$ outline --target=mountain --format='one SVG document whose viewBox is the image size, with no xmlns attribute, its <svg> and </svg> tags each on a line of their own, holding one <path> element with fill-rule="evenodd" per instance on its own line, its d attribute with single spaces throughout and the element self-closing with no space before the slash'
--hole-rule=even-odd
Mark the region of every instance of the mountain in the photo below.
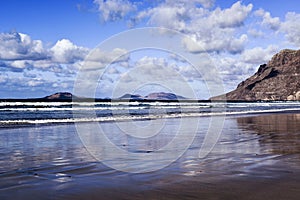
<svg viewBox="0 0 300 200">
<path fill-rule="evenodd" d="M 118 98 L 121 99 L 126 99 L 137 100 L 141 100 L 144 98 L 140 95 L 130 94 L 126 94 Z"/>
<path fill-rule="evenodd" d="M 186 99 L 185 97 L 174 95 L 176 94 L 170 93 L 158 92 L 160 93 L 153 93 L 146 95 L 148 96 L 143 96 L 136 94 L 126 94 L 118 98 L 120 100 L 135 100 L 139 101 L 148 100 L 171 100 Z M 81 97 L 76 96 L 71 93 L 67 92 L 58 92 L 56 93 L 42 98 L 32 99 L 26 99 L 29 101 L 69 101 L 67 102 L 74 100 L 74 99 L 82 101 L 90 100 L 101 101 L 108 101 L 112 100 L 107 98 L 105 99 L 104 99 L 96 98 L 97 99 Z"/>
<path fill-rule="evenodd" d="M 151 93 L 145 96 L 137 95 L 139 94 L 126 94 L 118 98 L 121 99 L 139 100 L 174 100 L 185 99 L 187 98 L 171 93 L 160 92 L 156 93 Z"/>
<path fill-rule="evenodd" d="M 72 100 L 73 97 L 76 97 L 74 96 L 70 93 L 66 92 L 59 92 L 45 97 L 42 99 L 51 100 Z"/>
<path fill-rule="evenodd" d="M 260 65 L 259 69 L 255 74 L 239 84 L 236 89 L 226 94 L 226 99 L 229 100 L 255 101 L 264 100 L 300 100 L 300 50 L 291 50 L 285 49 L 274 55 L 270 61 L 266 64 Z M 224 95 L 219 95 L 221 96 L 212 97 L 211 100 L 222 100 L 224 97 Z"/>
<path fill-rule="evenodd" d="M 160 92 L 158 93 L 151 93 L 144 97 L 145 99 L 152 100 L 174 100 L 185 99 L 187 98 L 171 93 Z"/>
</svg>

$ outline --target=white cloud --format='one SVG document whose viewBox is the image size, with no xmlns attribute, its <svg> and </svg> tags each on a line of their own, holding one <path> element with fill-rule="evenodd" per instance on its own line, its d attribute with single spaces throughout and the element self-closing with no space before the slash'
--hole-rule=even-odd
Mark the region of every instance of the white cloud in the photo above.
<svg viewBox="0 0 300 200">
<path fill-rule="evenodd" d="M 284 33 L 289 42 L 290 42 L 295 45 L 299 48 L 300 46 L 300 14 L 292 12 L 288 12 L 285 17 L 285 21 L 283 22 L 282 23 L 280 30 L 280 31 Z"/>
<path fill-rule="evenodd" d="M 98 7 L 99 14 L 103 21 L 104 20 L 105 22 L 110 21 L 116 21 L 125 18 L 126 15 L 130 12 L 136 9 L 135 5 L 130 2 L 131 1 L 125 0 L 94 0 L 94 5 L 95 3 Z"/>
<path fill-rule="evenodd" d="M 40 60 L 38 61 L 27 61 L 28 65 L 30 65 L 37 69 L 47 70 L 48 69 L 54 66 L 60 65 L 54 62 L 51 61 L 53 60 Z"/>
<path fill-rule="evenodd" d="M 209 8 L 213 6 L 215 2 L 215 0 L 198 0 L 194 1 L 197 2 L 201 4 L 206 8 Z M 188 1 L 190 0 L 185 0 Z"/>
<path fill-rule="evenodd" d="M 103 51 L 102 49 L 96 48 L 91 52 L 87 58 L 87 60 L 92 61 L 103 63 L 112 63 L 116 62 L 127 61 L 129 57 L 128 51 L 125 49 L 116 48 L 111 51 Z"/>
<path fill-rule="evenodd" d="M 59 63 L 73 63 L 79 60 L 83 60 L 86 55 L 87 55 L 88 51 L 88 49 L 83 47 L 79 47 L 79 46 L 73 44 L 70 40 L 66 39 L 64 39 L 57 41 L 57 42 L 50 50 L 52 54 L 52 61 Z"/>
<path fill-rule="evenodd" d="M 77 46 L 73 44 L 73 43 L 66 39 L 59 40 L 52 48 L 48 49 L 43 47 L 42 41 L 38 40 L 32 40 L 30 36 L 22 33 L 12 32 L 14 33 L 0 33 L 0 60 L 2 60 L 2 66 L 9 70 L 21 72 L 25 69 L 29 69 L 33 68 L 51 71 L 57 71 L 58 66 L 65 65 L 76 64 L 76 62 L 82 61 L 87 54 L 89 49 L 82 47 Z"/>
<path fill-rule="evenodd" d="M 136 61 L 130 61 L 132 62 L 130 66 L 120 71 L 113 70 L 114 75 L 116 75 L 116 79 L 124 83 L 138 84 L 142 84 L 146 82 L 159 81 L 163 82 L 174 81 L 178 80 L 180 78 L 182 78 L 180 73 L 179 66 L 175 62 L 163 57 L 153 57 L 145 56 Z M 109 71 L 107 73 L 111 74 Z"/>
<path fill-rule="evenodd" d="M 154 8 L 148 12 L 148 15 L 150 15 L 150 18 L 148 23 L 151 25 L 156 25 L 167 28 L 174 29 L 181 31 L 184 31 L 186 25 L 184 19 L 185 17 L 189 17 L 187 15 L 187 9 L 184 7 L 174 6 L 162 5 L 162 6 Z"/>
<path fill-rule="evenodd" d="M 201 37 L 201 33 L 199 36 L 194 35 L 190 36 L 193 38 L 192 40 L 188 39 L 183 39 L 183 44 L 188 51 L 192 53 L 211 52 L 228 52 L 234 54 L 241 53 L 244 49 L 245 44 L 248 40 L 248 38 L 246 34 L 241 35 L 239 38 L 237 38 L 231 35 L 234 34 L 226 31 L 221 31 L 213 34 L 213 33 L 209 36 L 205 37 Z"/>
<path fill-rule="evenodd" d="M 252 28 L 248 30 L 248 34 L 251 36 L 255 38 L 263 37 L 265 34 L 261 31 L 256 29 L 252 29 Z"/>
<path fill-rule="evenodd" d="M 25 60 L 14 60 L 16 61 L 12 61 L 10 64 L 11 66 L 15 68 L 24 69 L 28 64 L 29 63 Z"/>
<path fill-rule="evenodd" d="M 240 1 L 236 2 L 229 8 L 225 9 L 217 8 L 213 10 L 206 9 L 202 7 L 196 5 L 205 1 L 186 1 L 182 0 L 174 1 L 167 0 L 155 7 L 150 9 L 141 11 L 136 17 L 136 21 L 139 21 L 144 18 L 148 19 L 148 24 L 155 26 L 159 26 L 176 30 L 187 34 L 194 42 L 190 40 L 184 40 L 183 42 L 185 47 L 191 52 L 196 53 L 200 53 L 204 51 L 213 52 L 220 52 L 224 51 L 235 54 L 243 51 L 248 38 L 246 34 L 238 34 L 237 30 L 244 25 L 244 22 L 252 11 L 253 6 L 252 4 L 242 5 Z"/>
<path fill-rule="evenodd" d="M 32 79 L 27 82 L 27 85 L 30 87 L 34 87 L 44 84 L 44 81 L 38 78 L 34 78 L 36 79 Z"/>
<path fill-rule="evenodd" d="M 268 12 L 262 9 L 258 9 L 260 10 L 255 11 L 254 15 L 262 18 L 261 25 L 262 25 L 269 28 L 277 33 L 283 33 L 288 41 L 292 44 L 298 47 L 300 46 L 300 28 L 299 30 L 300 24 L 300 14 L 293 12 L 289 12 L 285 15 L 285 19 L 281 21 L 279 17 L 272 17 L 270 12 Z M 262 35 L 264 33 L 259 32 L 259 35 Z"/>
<path fill-rule="evenodd" d="M 277 17 L 272 17 L 270 13 L 271 12 L 268 12 L 262 9 L 258 9 L 260 10 L 255 11 L 255 15 L 261 17 L 263 18 L 261 19 L 263 19 L 261 23 L 262 23 L 262 25 L 266 26 L 271 29 L 274 30 L 278 30 L 280 28 L 281 22 L 279 18 Z"/>
<path fill-rule="evenodd" d="M 276 52 L 278 52 L 279 48 L 278 47 L 273 45 L 269 45 L 267 48 L 257 47 L 250 49 L 245 50 L 241 56 L 243 61 L 247 63 L 256 64 L 258 65 L 263 64 L 269 61 Z"/>
<path fill-rule="evenodd" d="M 225 87 L 227 91 L 234 89 L 237 85 L 239 83 L 249 77 L 249 75 L 253 73 L 255 69 L 256 65 L 254 64 L 247 63 L 238 58 L 241 56 L 230 56 L 222 54 L 218 56 L 213 58 L 215 64 L 225 84 Z"/>
<path fill-rule="evenodd" d="M 252 10 L 253 6 L 252 4 L 248 4 L 247 6 L 242 5 L 240 1 L 239 1 L 235 3 L 230 7 L 230 8 L 222 10 L 219 8 L 218 8 L 211 13 L 208 19 L 209 20 L 211 24 L 216 24 L 221 27 L 238 27 L 242 25 L 243 25 L 244 21 Z"/>
<path fill-rule="evenodd" d="M 46 52 L 41 41 L 39 40 L 32 40 L 28 35 L 20 33 L 14 32 L 10 33 L 0 33 L 0 59 L 5 60 L 21 60 L 25 59 L 32 60 L 36 60 L 45 59 L 46 57 Z"/>
<path fill-rule="evenodd" d="M 124 49 L 116 48 L 111 51 L 104 51 L 98 48 L 96 48 L 86 57 L 85 61 L 81 64 L 81 68 L 83 69 L 90 70 L 95 70 L 102 69 L 107 66 L 113 64 L 117 63 L 126 62 L 129 60 L 129 55 L 128 51 Z"/>
<path fill-rule="evenodd" d="M 213 51 L 218 52 L 226 51 L 233 54 L 242 52 L 246 43 L 248 38 L 246 34 L 238 35 L 236 32 L 239 27 L 241 27 L 252 9 L 252 4 L 245 6 L 238 2 L 227 9 L 223 10 L 218 8 L 213 11 L 209 12 L 204 12 L 194 15 L 197 17 L 192 19 L 188 27 L 186 32 L 197 42 L 201 49 L 209 52 Z"/>
<path fill-rule="evenodd" d="M 190 5 L 194 5 L 201 4 L 203 7 L 208 8 L 212 7 L 214 5 L 215 1 L 216 0 L 166 0 L 165 3 L 170 5 L 175 4 L 181 4 L 185 6 Z"/>
</svg>

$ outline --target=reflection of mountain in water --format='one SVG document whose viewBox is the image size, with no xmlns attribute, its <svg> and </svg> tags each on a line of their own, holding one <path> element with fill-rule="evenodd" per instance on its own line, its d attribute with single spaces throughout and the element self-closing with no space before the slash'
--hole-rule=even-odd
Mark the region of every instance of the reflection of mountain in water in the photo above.
<svg viewBox="0 0 300 200">
<path fill-rule="evenodd" d="M 275 115 L 266 115 L 237 118 L 238 126 L 242 129 L 257 133 L 260 137 L 259 141 L 262 147 L 269 151 L 273 153 L 280 154 L 300 154 L 300 114 L 279 114 Z"/>
</svg>

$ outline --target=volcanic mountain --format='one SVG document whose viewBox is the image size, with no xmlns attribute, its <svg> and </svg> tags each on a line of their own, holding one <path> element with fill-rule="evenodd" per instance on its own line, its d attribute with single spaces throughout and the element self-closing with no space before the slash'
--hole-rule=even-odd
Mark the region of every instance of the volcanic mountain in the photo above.
<svg viewBox="0 0 300 200">
<path fill-rule="evenodd" d="M 45 97 L 42 99 L 51 100 L 72 100 L 73 95 L 71 93 L 67 92 L 59 92 Z"/>
<path fill-rule="evenodd" d="M 180 100 L 185 99 L 187 98 L 171 93 L 161 92 L 157 92 L 155 93 L 151 93 L 145 96 L 143 96 L 136 94 L 126 94 L 120 97 L 119 99 L 123 99 L 140 100 Z"/>
<path fill-rule="evenodd" d="M 272 59 L 266 64 L 260 65 L 259 69 L 255 74 L 239 84 L 236 89 L 226 94 L 226 99 L 229 100 L 254 101 L 267 100 L 267 101 L 274 100 L 278 101 L 287 100 L 300 100 L 300 50 L 290 50 L 286 49 L 281 51 L 272 57 Z M 221 96 L 212 97 L 211 100 L 222 100 L 224 97 L 224 95 L 219 95 Z"/>
</svg>

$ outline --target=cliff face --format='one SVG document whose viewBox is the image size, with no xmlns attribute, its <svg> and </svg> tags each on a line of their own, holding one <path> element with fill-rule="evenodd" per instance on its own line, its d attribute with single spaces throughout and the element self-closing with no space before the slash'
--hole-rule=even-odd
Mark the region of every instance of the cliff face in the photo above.
<svg viewBox="0 0 300 200">
<path fill-rule="evenodd" d="M 249 101 L 266 100 L 300 100 L 300 50 L 297 51 L 293 50 L 283 50 L 277 54 L 266 64 L 261 65 L 256 73 L 252 76 L 239 84 L 235 90 L 230 92 L 226 94 L 226 100 L 245 100 Z M 221 99 L 221 96 L 210 98 L 214 100 Z"/>
</svg>

